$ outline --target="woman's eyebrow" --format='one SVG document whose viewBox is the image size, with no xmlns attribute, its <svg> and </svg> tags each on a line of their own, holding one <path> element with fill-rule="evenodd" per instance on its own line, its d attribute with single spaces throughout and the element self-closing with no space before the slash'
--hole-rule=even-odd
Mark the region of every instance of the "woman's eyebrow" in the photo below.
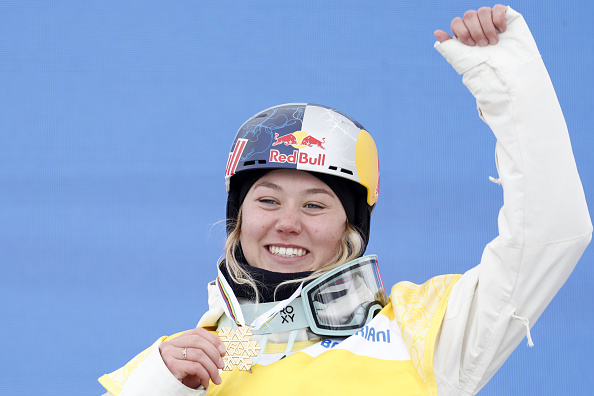
<svg viewBox="0 0 594 396">
<path fill-rule="evenodd" d="M 305 191 L 305 194 L 318 194 L 322 193 L 332 196 L 334 195 L 329 191 L 325 189 L 321 188 L 312 188 Z"/>
<path fill-rule="evenodd" d="M 272 189 L 279 192 L 284 191 L 282 187 L 274 183 L 265 181 L 263 181 L 255 185 L 254 189 L 256 189 L 260 187 L 264 187 Z M 320 193 L 329 195 L 330 196 L 334 196 L 331 192 L 326 189 L 322 188 L 312 188 L 305 190 L 304 194 L 307 195 L 320 194 Z"/>
<path fill-rule="evenodd" d="M 284 189 L 278 185 L 271 182 L 263 181 L 262 181 L 255 186 L 254 189 L 261 187 L 265 187 L 270 188 L 277 191 L 281 191 Z"/>
</svg>

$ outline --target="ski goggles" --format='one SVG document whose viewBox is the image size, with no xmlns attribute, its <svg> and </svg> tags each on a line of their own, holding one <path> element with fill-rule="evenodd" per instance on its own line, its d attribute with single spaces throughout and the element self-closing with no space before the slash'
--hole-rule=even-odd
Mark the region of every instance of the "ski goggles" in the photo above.
<svg viewBox="0 0 594 396">
<path fill-rule="evenodd" d="M 368 255 L 346 263 L 333 269 L 305 285 L 301 291 L 302 303 L 312 332 L 323 335 L 335 335 L 342 336 L 351 335 L 363 327 L 386 305 L 388 300 L 379 269 L 377 255 Z"/>
<path fill-rule="evenodd" d="M 330 336 L 350 336 L 363 327 L 386 305 L 388 300 L 375 255 L 368 255 L 343 264 L 329 271 L 298 289 L 289 299 L 279 302 L 252 304 L 241 303 L 241 318 L 237 318 L 238 309 L 230 309 L 235 305 L 229 301 L 235 298 L 224 298 L 226 316 L 219 321 L 218 327 L 249 324 L 253 334 L 267 334 L 309 327 L 314 334 Z M 231 293 L 225 292 L 222 296 L 227 296 Z"/>
</svg>

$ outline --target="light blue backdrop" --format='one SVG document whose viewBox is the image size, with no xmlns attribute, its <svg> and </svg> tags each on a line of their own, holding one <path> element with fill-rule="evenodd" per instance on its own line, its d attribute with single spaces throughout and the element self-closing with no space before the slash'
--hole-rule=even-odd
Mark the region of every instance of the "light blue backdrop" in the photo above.
<svg viewBox="0 0 594 396">
<path fill-rule="evenodd" d="M 215 264 L 224 239 L 224 169 L 232 137 L 244 120 L 264 108 L 286 102 L 313 102 L 335 107 L 359 120 L 378 141 L 382 171 L 382 191 L 374 217 L 369 252 L 379 254 L 386 284 L 406 279 L 418 283 L 441 273 L 461 273 L 478 263 L 484 245 L 497 235 L 496 218 L 501 202 L 501 189 L 487 180 L 496 174 L 493 158 L 495 138 L 477 116 L 474 101 L 456 74 L 433 48 L 435 28 L 448 29 L 451 18 L 485 4 L 474 1 L 410 2 L 390 1 L 150 1 L 45 1 L 1 0 L 0 5 L 0 275 L 1 323 L 0 395 L 100 395 L 103 391 L 95 378 L 118 368 L 160 336 L 194 327 L 206 307 L 205 284 L 215 277 Z M 535 348 L 519 347 L 481 395 L 537 395 L 585 394 L 591 391 L 594 282 L 592 248 L 588 250 L 568 282 L 532 330 Z M 593 127 L 594 2 L 512 1 L 510 5 L 525 15 L 548 67 L 570 130 L 575 156 L 590 205 L 594 201 Z"/>
</svg>

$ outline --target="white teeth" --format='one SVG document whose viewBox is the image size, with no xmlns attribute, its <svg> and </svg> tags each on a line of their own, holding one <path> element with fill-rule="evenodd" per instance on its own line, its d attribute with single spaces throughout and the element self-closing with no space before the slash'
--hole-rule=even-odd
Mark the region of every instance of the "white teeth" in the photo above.
<svg viewBox="0 0 594 396">
<path fill-rule="evenodd" d="M 283 257 L 299 257 L 303 256 L 308 252 L 304 249 L 300 248 L 293 248 L 289 247 L 289 248 L 270 245 L 268 248 L 269 251 L 274 254 Z"/>
</svg>

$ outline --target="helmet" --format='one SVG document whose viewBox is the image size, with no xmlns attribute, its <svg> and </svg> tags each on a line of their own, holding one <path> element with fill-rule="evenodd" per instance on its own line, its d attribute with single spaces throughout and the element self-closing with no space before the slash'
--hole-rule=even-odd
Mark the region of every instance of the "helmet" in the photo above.
<svg viewBox="0 0 594 396">
<path fill-rule="evenodd" d="M 302 103 L 292 103 L 272 107 L 255 115 L 244 123 L 237 132 L 229 154 L 225 174 L 226 189 L 229 194 L 227 206 L 227 219 L 235 219 L 247 190 L 256 180 L 269 170 L 278 169 L 293 169 L 307 171 L 318 177 L 332 188 L 339 197 L 345 208 L 349 222 L 357 227 L 367 244 L 369 229 L 369 219 L 378 198 L 379 190 L 379 166 L 377 148 L 370 134 L 354 119 L 334 109 L 321 105 Z M 354 214 L 345 204 L 347 200 L 344 195 L 337 192 L 336 185 L 347 186 L 348 201 L 355 201 Z"/>
</svg>

